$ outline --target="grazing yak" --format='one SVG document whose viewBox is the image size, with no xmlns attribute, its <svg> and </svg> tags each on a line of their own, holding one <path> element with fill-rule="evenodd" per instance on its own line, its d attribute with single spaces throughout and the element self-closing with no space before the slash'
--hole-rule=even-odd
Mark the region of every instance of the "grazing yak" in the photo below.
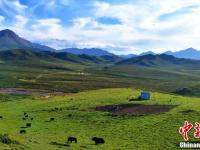
<svg viewBox="0 0 200 150">
<path fill-rule="evenodd" d="M 74 142 L 77 143 L 77 138 L 75 137 L 68 137 L 67 143 L 69 143 L 70 141 L 70 143 Z"/>
<path fill-rule="evenodd" d="M 103 138 L 94 137 L 93 136 L 92 141 L 94 141 L 96 145 L 100 144 L 104 144 L 105 142 Z"/>
<path fill-rule="evenodd" d="M 26 130 L 20 130 L 20 134 L 25 134 L 26 132 Z"/>
<path fill-rule="evenodd" d="M 31 127 L 31 123 L 27 123 L 26 125 L 27 127 Z"/>
<path fill-rule="evenodd" d="M 0 116 L 0 119 L 3 119 L 3 116 Z"/>
<path fill-rule="evenodd" d="M 50 121 L 54 121 L 56 119 L 54 118 L 50 118 Z"/>
</svg>

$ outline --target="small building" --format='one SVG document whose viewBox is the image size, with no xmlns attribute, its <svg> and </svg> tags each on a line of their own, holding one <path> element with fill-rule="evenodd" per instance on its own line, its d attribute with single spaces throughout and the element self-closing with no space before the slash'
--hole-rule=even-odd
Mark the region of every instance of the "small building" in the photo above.
<svg viewBox="0 0 200 150">
<path fill-rule="evenodd" d="M 146 91 L 142 91 L 140 96 L 140 100 L 149 100 L 151 96 L 150 92 Z"/>
</svg>

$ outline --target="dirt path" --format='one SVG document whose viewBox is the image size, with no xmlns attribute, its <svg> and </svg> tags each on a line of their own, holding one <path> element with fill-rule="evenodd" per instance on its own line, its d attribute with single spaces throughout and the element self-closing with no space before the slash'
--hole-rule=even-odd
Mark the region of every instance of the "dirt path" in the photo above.
<svg viewBox="0 0 200 150">
<path fill-rule="evenodd" d="M 58 92 L 47 91 L 45 90 L 32 89 L 16 88 L 0 88 L 0 94 L 12 94 L 27 95 L 32 95 L 47 96 L 62 95 L 68 95 L 68 93 Z"/>
</svg>

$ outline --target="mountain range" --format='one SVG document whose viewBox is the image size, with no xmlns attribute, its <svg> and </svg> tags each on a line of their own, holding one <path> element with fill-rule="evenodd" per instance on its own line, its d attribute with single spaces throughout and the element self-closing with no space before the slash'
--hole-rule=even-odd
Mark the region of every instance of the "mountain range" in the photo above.
<svg viewBox="0 0 200 150">
<path fill-rule="evenodd" d="M 193 48 L 190 48 L 176 52 L 169 51 L 165 52 L 165 54 L 174 56 L 178 58 L 184 58 L 189 59 L 200 60 L 200 51 Z"/>
<path fill-rule="evenodd" d="M 156 68 L 154 67 L 165 68 L 191 68 L 191 69 L 196 67 L 200 69 L 200 61 L 188 59 L 181 58 L 177 58 L 173 56 L 165 54 L 155 55 L 151 54 L 147 54 L 147 55 L 140 56 L 127 59 L 117 62 L 116 65 L 130 65 L 146 67 L 151 67 Z"/>
<path fill-rule="evenodd" d="M 65 52 L 74 54 L 79 55 L 84 54 L 94 56 L 103 56 L 107 55 L 109 56 L 113 55 L 113 54 L 101 49 L 95 48 L 86 48 L 82 49 L 76 48 L 66 48 L 68 49 L 59 50 L 59 52 Z"/>
<path fill-rule="evenodd" d="M 56 89 L 70 91 L 76 91 L 80 89 L 90 88 L 92 89 L 97 88 L 118 87 L 130 85 L 138 88 L 142 88 L 169 91 L 178 94 L 190 96 L 191 95 L 199 96 L 200 90 L 199 80 L 200 60 L 200 51 L 193 48 L 190 48 L 176 52 L 168 51 L 161 54 L 157 54 L 152 51 L 148 51 L 137 55 L 133 54 L 125 55 L 115 55 L 104 50 L 95 48 L 86 48 L 82 49 L 76 48 L 69 48 L 61 50 L 57 50 L 44 45 L 34 43 L 22 38 L 12 31 L 7 29 L 0 32 L 0 51 L 1 81 L 1 87 L 18 87 L 33 88 L 50 89 L 54 90 Z M 82 72 L 87 74 L 86 76 L 81 74 Z M 5 75 L 5 79 L 1 77 Z"/>
<path fill-rule="evenodd" d="M 158 55 L 154 52 L 150 51 L 145 52 L 138 55 L 133 54 L 123 55 L 116 55 L 101 49 L 97 48 L 85 48 L 81 49 L 77 48 L 68 48 L 60 50 L 57 50 L 44 45 L 33 43 L 27 40 L 22 38 L 16 34 L 16 33 L 11 30 L 7 29 L 0 31 L 0 51 L 5 50 L 10 50 L 17 49 L 19 52 L 19 49 L 24 50 L 30 50 L 36 52 L 41 52 L 45 51 L 50 52 L 54 52 L 56 57 L 58 56 L 63 58 L 64 57 L 69 56 L 69 53 L 75 55 L 77 55 L 83 57 L 88 57 L 90 60 L 89 56 L 94 56 L 107 61 L 111 61 L 115 62 L 124 60 L 123 64 L 124 63 L 129 63 L 131 59 L 136 60 L 135 58 L 139 58 L 141 59 L 146 58 L 150 58 L 149 59 L 153 57 L 153 55 L 157 55 L 154 57 L 158 57 L 164 56 L 169 55 L 173 56 L 177 58 L 182 58 L 189 59 L 200 60 L 200 51 L 197 50 L 193 48 L 189 48 L 185 50 L 178 51 L 176 52 L 168 51 L 162 54 L 166 54 L 164 55 Z M 154 63 L 152 62 L 146 64 L 143 59 L 140 63 L 148 66 L 149 65 Z M 51 55 L 53 55 L 49 53 L 45 53 Z M 147 56 L 145 57 L 140 57 L 142 56 Z M 169 59 L 172 58 L 171 56 Z"/>
</svg>

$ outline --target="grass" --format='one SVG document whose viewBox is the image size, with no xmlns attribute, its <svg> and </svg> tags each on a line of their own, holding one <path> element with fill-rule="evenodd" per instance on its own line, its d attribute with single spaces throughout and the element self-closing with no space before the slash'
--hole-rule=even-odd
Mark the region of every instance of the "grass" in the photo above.
<svg viewBox="0 0 200 150">
<path fill-rule="evenodd" d="M 158 68 L 130 66 L 126 65 L 118 66 L 114 66 L 111 64 L 95 64 L 88 62 L 85 64 L 68 62 L 52 59 L 50 62 L 49 59 L 33 60 L 24 60 L 0 61 L 0 88 L 21 88 L 46 90 L 49 92 L 62 91 L 70 94 L 63 96 L 42 97 L 34 95 L 28 96 L 9 94 L 0 94 L 0 114 L 3 118 L 0 121 L 0 131 L 3 141 L 8 141 L 9 145 L 0 141 L 0 149 L 24 149 L 28 150 L 43 149 L 53 150 L 60 149 L 101 149 L 105 150 L 130 149 L 139 149 L 143 150 L 150 149 L 178 149 L 178 143 L 184 139 L 178 133 L 179 126 L 182 126 L 185 120 L 195 123 L 199 118 L 200 111 L 200 106 L 198 97 L 200 92 L 200 83 L 199 70 L 180 68 L 176 69 L 172 68 Z M 136 103 L 148 105 L 175 105 L 176 107 L 168 112 L 159 114 L 139 115 L 123 115 L 115 116 L 110 113 L 94 111 L 95 106 L 118 104 L 124 104 L 127 103 Z M 139 89 L 157 91 L 153 92 L 151 101 L 129 101 L 130 97 L 134 99 L 139 96 L 140 90 L 136 90 Z M 91 139 L 94 136 L 105 138 L 106 143 L 103 145 L 96 146 Z M 65 142 L 69 136 L 75 136 L 78 140 L 78 144 L 71 144 L 68 146 Z M 186 97 L 179 96 L 169 93 L 186 88 L 189 90 L 181 91 Z M 29 116 L 28 120 L 23 120 L 23 112 L 27 112 Z M 19 134 L 20 129 L 25 129 L 27 134 Z M 31 128 L 19 128 L 25 127 L 27 123 L 31 123 Z M 48 121 L 53 117 L 56 121 Z M 196 140 L 191 138 L 192 141 Z"/>
<path fill-rule="evenodd" d="M 85 64 L 66 61 L 59 59 L 53 59 L 50 57 L 44 59 L 40 59 L 36 57 L 30 57 L 30 59 L 26 59 L 22 60 L 18 59 L 7 60 L 0 64 L 1 71 L 0 74 L 0 88 L 6 88 L 10 87 L 35 89 L 39 89 L 53 91 L 60 91 L 70 93 L 75 93 L 83 91 L 107 88 L 132 87 L 163 92 L 170 92 L 172 93 L 185 87 L 191 90 L 188 92 L 184 93 L 184 95 L 189 96 L 199 96 L 200 90 L 200 83 L 199 70 L 185 67 L 184 66 L 180 68 L 166 67 L 163 68 L 159 67 L 154 68 L 152 67 L 140 67 L 132 65 L 121 65 L 117 66 L 110 63 L 97 64 L 89 62 L 86 62 Z"/>
<path fill-rule="evenodd" d="M 182 87 L 187 87 L 191 89 L 193 91 L 195 91 L 191 93 L 193 94 L 187 93 L 184 95 L 191 96 L 198 96 L 199 90 L 199 83 L 200 79 L 199 74 L 199 70 L 178 69 L 164 68 L 139 67 L 138 66 L 130 65 L 124 65 L 120 66 L 111 66 L 107 69 L 90 68 L 88 71 L 101 75 L 103 75 L 107 77 L 114 77 L 117 79 L 115 80 L 120 80 L 126 83 L 128 82 L 132 84 L 127 86 L 137 87 L 136 88 L 158 91 L 165 92 L 173 92 L 177 90 L 184 88 Z"/>
<path fill-rule="evenodd" d="M 17 145 L 13 144 L 9 145 L 0 143 L 1 148 L 10 149 L 15 148 L 19 149 L 22 148 L 30 150 L 41 149 L 55 150 L 58 149 L 103 149 L 107 150 L 126 149 L 170 149 L 178 149 L 178 143 L 184 139 L 178 133 L 179 127 L 183 125 L 184 121 L 187 120 L 193 123 L 199 120 L 199 114 L 200 106 L 198 98 L 183 97 L 174 95 L 155 92 L 152 93 L 152 99 L 149 101 L 128 101 L 128 96 L 138 97 L 140 90 L 128 88 L 115 88 L 111 89 L 106 89 L 87 91 L 65 96 L 54 96 L 47 99 L 40 97 L 6 95 L 8 100 L 0 101 L 0 115 L 4 117 L 0 121 L 0 134 L 8 134 L 10 138 L 21 143 Z M 142 116 L 127 115 L 117 116 L 112 116 L 110 113 L 94 111 L 93 107 L 112 104 L 123 104 L 125 103 L 138 103 L 148 105 L 154 104 L 167 105 L 176 105 L 178 106 L 168 112 L 159 114 L 158 115 L 154 114 Z M 94 136 L 103 137 L 107 143 L 98 146 L 94 145 L 90 138 Z M 78 140 L 78 144 L 70 144 L 70 147 L 64 146 L 66 140 L 68 136 L 75 136 Z M 25 126 L 28 121 L 32 123 L 32 128 L 26 128 L 27 132 L 26 134 L 19 134 L 20 127 Z M 26 121 L 22 120 L 23 112 L 27 112 L 29 116 L 34 118 L 31 122 L 31 120 Z M 55 121 L 49 121 L 50 117 L 54 117 Z M 186 111 L 190 109 L 190 113 L 184 113 L 181 111 Z M 60 143 L 58 144 L 52 144 L 50 143 Z M 194 140 L 191 135 L 191 140 Z"/>
</svg>

